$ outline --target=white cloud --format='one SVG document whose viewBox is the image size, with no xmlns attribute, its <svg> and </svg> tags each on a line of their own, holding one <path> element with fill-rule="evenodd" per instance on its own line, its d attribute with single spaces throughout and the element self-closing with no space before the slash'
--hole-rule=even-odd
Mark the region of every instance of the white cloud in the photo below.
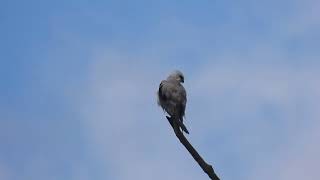
<svg viewBox="0 0 320 180">
<path fill-rule="evenodd" d="M 320 128 L 318 121 L 320 117 L 318 110 L 320 99 L 320 87 L 318 79 L 320 73 L 311 66 L 300 67 L 271 64 L 262 65 L 255 63 L 250 65 L 237 63 L 233 65 L 212 63 L 204 68 L 190 83 L 191 94 L 189 94 L 190 120 L 199 119 L 203 122 L 190 122 L 197 131 L 204 133 L 206 138 L 217 136 L 224 138 L 226 145 L 222 149 L 232 148 L 237 157 L 244 156 L 241 164 L 246 166 L 245 179 L 279 179 L 312 179 L 320 177 L 316 169 L 320 157 L 317 152 L 320 147 L 316 141 L 319 136 Z M 204 107 L 205 113 L 200 111 Z M 251 172 L 254 176 L 250 177 Z"/>
<path fill-rule="evenodd" d="M 195 163 L 177 141 L 167 122 L 161 109 L 157 107 L 156 100 L 156 90 L 161 79 L 160 74 L 161 69 L 149 69 L 127 61 L 125 56 L 109 52 L 97 57 L 92 64 L 91 72 L 87 88 L 87 94 L 82 95 L 82 105 L 78 106 L 83 114 L 84 122 L 87 127 L 88 138 L 93 142 L 90 151 L 95 154 L 95 158 L 100 159 L 110 176 L 116 179 L 176 179 L 180 178 L 187 179 L 192 179 L 196 176 L 202 176 L 201 169 L 194 169 Z M 153 66 L 146 61 L 148 68 Z M 195 175 L 191 173 L 197 172 Z"/>
<path fill-rule="evenodd" d="M 312 162 L 308 153 L 309 145 L 303 146 L 292 153 L 287 153 L 293 147 L 310 137 L 308 129 L 316 125 L 317 115 L 313 106 L 318 104 L 320 97 L 320 87 L 317 83 L 318 73 L 315 68 L 308 66 L 299 68 L 281 63 L 277 64 L 247 63 L 243 64 L 237 63 L 210 63 L 197 70 L 191 77 L 186 74 L 188 80 L 185 84 L 188 90 L 187 124 L 192 132 L 189 138 L 208 161 L 212 163 L 222 178 L 229 179 L 239 177 L 255 179 L 265 173 L 264 168 L 274 162 L 269 160 L 276 157 L 279 164 L 296 164 L 301 161 L 304 165 Z M 88 137 L 92 143 L 90 151 L 96 159 L 100 159 L 109 173 L 116 179 L 175 179 L 179 178 L 190 179 L 200 178 L 205 175 L 174 136 L 160 109 L 156 104 L 155 94 L 159 82 L 165 75 L 164 70 L 157 69 L 151 63 L 144 59 L 137 64 L 128 61 L 127 57 L 116 51 L 97 54 L 92 63 L 90 76 L 85 94 L 81 95 L 81 105 L 77 105 L 84 118 L 84 122 L 87 126 Z M 280 179 L 288 174 L 280 174 L 277 169 L 270 169 L 271 173 L 277 174 Z M 236 170 L 230 169 L 230 163 L 236 163 Z M 301 159 L 296 157 L 299 151 L 303 151 Z M 226 158 L 226 156 L 239 158 L 237 160 Z M 315 153 L 311 152 L 312 156 L 320 157 Z M 288 155 L 283 159 L 279 158 L 284 154 Z M 298 142 L 294 141 L 297 137 L 301 138 Z M 303 118 L 310 118 L 306 122 Z"/>
</svg>

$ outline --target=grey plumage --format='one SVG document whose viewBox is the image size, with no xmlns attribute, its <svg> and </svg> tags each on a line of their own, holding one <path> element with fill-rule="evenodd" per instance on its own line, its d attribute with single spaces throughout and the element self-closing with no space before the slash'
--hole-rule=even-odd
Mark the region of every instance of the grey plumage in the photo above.
<svg viewBox="0 0 320 180">
<path fill-rule="evenodd" d="M 177 124 L 179 125 L 182 130 L 188 134 L 189 134 L 188 130 L 187 129 L 183 123 L 183 118 L 185 114 L 185 110 L 187 101 L 186 92 L 185 88 L 183 87 L 181 83 L 184 83 L 184 78 L 183 74 L 179 71 L 175 71 L 169 75 L 166 80 L 161 81 L 158 92 L 158 105 L 159 105 L 170 115 L 173 120 L 178 120 Z"/>
</svg>

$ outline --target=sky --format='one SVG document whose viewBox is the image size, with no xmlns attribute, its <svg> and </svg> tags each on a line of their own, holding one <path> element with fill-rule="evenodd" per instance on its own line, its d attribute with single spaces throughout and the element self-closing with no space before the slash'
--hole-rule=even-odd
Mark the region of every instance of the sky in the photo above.
<svg viewBox="0 0 320 180">
<path fill-rule="evenodd" d="M 320 0 L 305 0 L 257 1 L 252 0 L 232 1 L 228 0 L 172 1 L 117 1 L 111 0 L 31 1 L 1 0 L 0 6 L 0 180 L 116 180 L 209 179 L 176 138 L 162 110 L 156 104 L 156 93 L 159 83 L 172 71 L 178 69 L 184 73 L 188 100 L 185 123 L 191 133 L 186 136 L 207 162 L 212 164 L 218 176 L 224 180 L 293 180 L 297 179 L 315 180 L 320 178 L 319 166 L 320 160 L 320 103 L 320 10 Z"/>
</svg>

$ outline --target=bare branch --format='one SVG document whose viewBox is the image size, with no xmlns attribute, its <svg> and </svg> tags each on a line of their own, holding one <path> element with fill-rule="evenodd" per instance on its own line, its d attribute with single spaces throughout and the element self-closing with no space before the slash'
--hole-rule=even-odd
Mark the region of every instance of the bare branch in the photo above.
<svg viewBox="0 0 320 180">
<path fill-rule="evenodd" d="M 179 140 L 185 147 L 189 152 L 195 160 L 207 175 L 213 180 L 220 180 L 218 176 L 215 173 L 213 167 L 209 164 L 207 164 L 199 154 L 189 142 L 181 131 L 176 121 L 173 121 L 170 117 L 166 116 L 166 117 L 171 125 L 175 133 L 175 134 Z"/>
</svg>

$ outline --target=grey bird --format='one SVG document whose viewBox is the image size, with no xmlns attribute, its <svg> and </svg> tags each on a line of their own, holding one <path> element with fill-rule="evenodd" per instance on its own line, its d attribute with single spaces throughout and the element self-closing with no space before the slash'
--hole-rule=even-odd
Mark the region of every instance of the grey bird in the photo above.
<svg viewBox="0 0 320 180">
<path fill-rule="evenodd" d="M 183 119 L 185 114 L 185 110 L 187 101 L 187 97 L 185 88 L 183 87 L 181 83 L 184 83 L 184 76 L 181 71 L 176 70 L 169 75 L 166 80 L 162 80 L 159 86 L 159 89 L 157 94 L 158 96 L 158 105 L 162 107 L 164 111 L 165 111 L 170 115 L 170 119 L 177 122 L 177 123 L 182 130 L 188 134 L 189 134 L 188 130 L 187 129 L 183 123 Z M 170 122 L 172 126 L 173 126 L 172 122 Z"/>
</svg>

